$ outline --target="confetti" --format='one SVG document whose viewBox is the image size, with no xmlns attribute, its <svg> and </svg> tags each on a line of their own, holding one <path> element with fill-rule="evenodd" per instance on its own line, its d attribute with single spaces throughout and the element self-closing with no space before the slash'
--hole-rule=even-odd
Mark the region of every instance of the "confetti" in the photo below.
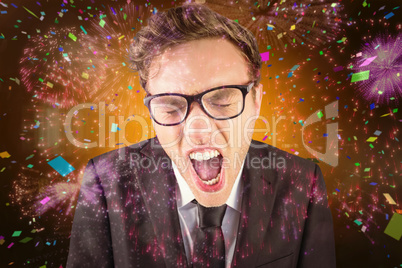
<svg viewBox="0 0 402 268">
<path fill-rule="evenodd" d="M 47 203 L 50 199 L 49 197 L 45 197 L 44 199 L 39 202 L 43 205 Z"/>
<path fill-rule="evenodd" d="M 361 72 L 357 73 L 354 73 L 352 76 L 351 82 L 354 83 L 354 82 L 363 81 L 369 79 L 369 77 L 370 71 L 368 70 L 366 71 Z"/>
<path fill-rule="evenodd" d="M 261 57 L 261 61 L 264 61 L 262 62 L 267 61 L 269 60 L 269 52 L 265 52 L 260 54 Z"/>
<path fill-rule="evenodd" d="M 391 196 L 387 193 L 383 193 L 383 194 L 387 200 L 390 205 L 396 205 L 396 203 Z"/>
<path fill-rule="evenodd" d="M 77 38 L 74 34 L 70 33 L 68 35 L 69 39 L 70 38 L 74 41 L 76 42 L 77 40 Z"/>
<path fill-rule="evenodd" d="M 11 155 L 6 151 L 2 152 L 0 152 L 0 157 L 3 158 L 9 158 Z"/>
<path fill-rule="evenodd" d="M 63 157 L 59 156 L 47 163 L 53 168 L 61 175 L 64 177 L 76 169 L 68 163 Z"/>
<path fill-rule="evenodd" d="M 23 231 L 14 231 L 14 234 L 13 232 L 12 237 L 19 237 L 22 232 Z"/>
<path fill-rule="evenodd" d="M 367 66 L 368 65 L 378 57 L 376 56 L 372 56 L 374 57 L 367 58 L 359 67 Z"/>
<path fill-rule="evenodd" d="M 402 215 L 397 213 L 394 213 L 392 217 L 384 231 L 384 233 L 395 239 L 399 241 L 402 236 Z"/>
</svg>

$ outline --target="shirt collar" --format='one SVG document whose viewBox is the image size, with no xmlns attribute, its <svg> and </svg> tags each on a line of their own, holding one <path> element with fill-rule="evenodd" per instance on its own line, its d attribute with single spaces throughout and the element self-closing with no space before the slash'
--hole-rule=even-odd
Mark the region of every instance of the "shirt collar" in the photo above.
<svg viewBox="0 0 402 268">
<path fill-rule="evenodd" d="M 180 173 L 177 167 L 173 161 L 171 161 L 175 176 L 177 181 L 180 194 L 177 196 L 179 197 L 177 201 L 178 209 L 186 205 L 192 201 L 195 197 L 184 178 Z M 237 176 L 231 192 L 226 202 L 227 205 L 232 208 L 241 213 L 241 206 L 242 196 L 241 194 L 243 186 L 242 180 L 240 178 L 243 170 L 244 164 L 244 160 Z"/>
</svg>

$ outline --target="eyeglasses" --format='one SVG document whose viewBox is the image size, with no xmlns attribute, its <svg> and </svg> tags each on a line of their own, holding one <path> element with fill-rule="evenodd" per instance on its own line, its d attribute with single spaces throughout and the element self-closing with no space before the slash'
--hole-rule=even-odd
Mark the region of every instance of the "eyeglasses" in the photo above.
<svg viewBox="0 0 402 268">
<path fill-rule="evenodd" d="M 149 109 L 152 119 L 158 124 L 164 126 L 174 126 L 182 123 L 188 116 L 191 104 L 195 101 L 199 104 L 204 112 L 210 117 L 217 120 L 225 120 L 234 118 L 240 115 L 244 111 L 245 98 L 252 88 L 253 88 L 254 82 L 252 82 L 247 85 L 227 85 L 213 88 L 196 95 L 187 95 L 176 93 L 165 93 L 154 95 L 150 95 L 144 98 L 144 104 Z"/>
</svg>

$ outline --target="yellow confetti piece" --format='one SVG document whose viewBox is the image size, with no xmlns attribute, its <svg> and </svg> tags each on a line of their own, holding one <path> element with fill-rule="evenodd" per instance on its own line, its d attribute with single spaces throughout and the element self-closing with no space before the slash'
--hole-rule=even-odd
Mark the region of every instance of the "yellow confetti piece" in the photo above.
<svg viewBox="0 0 402 268">
<path fill-rule="evenodd" d="M 371 137 L 366 140 L 368 142 L 373 142 L 377 140 L 377 137 Z"/>
<path fill-rule="evenodd" d="M 380 117 L 385 117 L 390 115 L 390 113 L 386 113 L 388 114 L 381 115 Z"/>
<path fill-rule="evenodd" d="M 396 203 L 391 196 L 387 193 L 383 193 L 383 194 L 387 200 L 390 205 L 396 205 Z"/>
<path fill-rule="evenodd" d="M 39 17 L 31 11 L 24 6 L 23 7 L 27 12 L 31 14 L 35 17 L 39 19 Z"/>
<path fill-rule="evenodd" d="M 53 84 L 51 82 L 47 82 L 47 86 L 51 88 L 53 88 Z"/>
<path fill-rule="evenodd" d="M 1 159 L 2 158 L 9 158 L 11 155 L 6 151 L 2 152 L 0 154 Z"/>
<path fill-rule="evenodd" d="M 82 74 L 82 78 L 87 79 L 89 78 L 89 74 L 84 72 Z"/>
<path fill-rule="evenodd" d="M 296 26 L 294 25 L 292 25 L 290 29 L 291 30 L 295 30 Z"/>
<path fill-rule="evenodd" d="M 123 35 L 118 38 L 120 40 L 126 37 L 124 36 L 126 35 Z"/>
</svg>

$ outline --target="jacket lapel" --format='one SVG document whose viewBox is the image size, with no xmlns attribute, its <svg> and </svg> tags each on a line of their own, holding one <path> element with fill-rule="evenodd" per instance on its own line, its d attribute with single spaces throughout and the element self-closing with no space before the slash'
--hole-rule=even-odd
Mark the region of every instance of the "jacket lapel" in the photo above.
<svg viewBox="0 0 402 268">
<path fill-rule="evenodd" d="M 150 217 L 159 247 L 163 255 L 167 267 L 187 267 L 187 262 L 178 215 L 176 199 L 176 180 L 170 159 L 160 145 L 156 137 L 148 142 L 140 152 L 146 156 L 149 163 L 143 160 L 142 166 L 150 168 L 144 168 L 140 171 L 138 181 L 147 210 Z"/>
<path fill-rule="evenodd" d="M 276 194 L 277 178 L 277 172 L 274 167 L 266 168 L 252 168 L 253 159 L 258 158 L 269 157 L 267 148 L 261 149 L 253 148 L 254 143 L 253 141 L 246 157 L 242 175 L 242 179 L 244 183 L 242 204 L 242 208 L 234 254 L 232 264 L 235 267 L 254 267 L 261 248 L 261 244 L 267 230 L 271 216 Z"/>
</svg>

